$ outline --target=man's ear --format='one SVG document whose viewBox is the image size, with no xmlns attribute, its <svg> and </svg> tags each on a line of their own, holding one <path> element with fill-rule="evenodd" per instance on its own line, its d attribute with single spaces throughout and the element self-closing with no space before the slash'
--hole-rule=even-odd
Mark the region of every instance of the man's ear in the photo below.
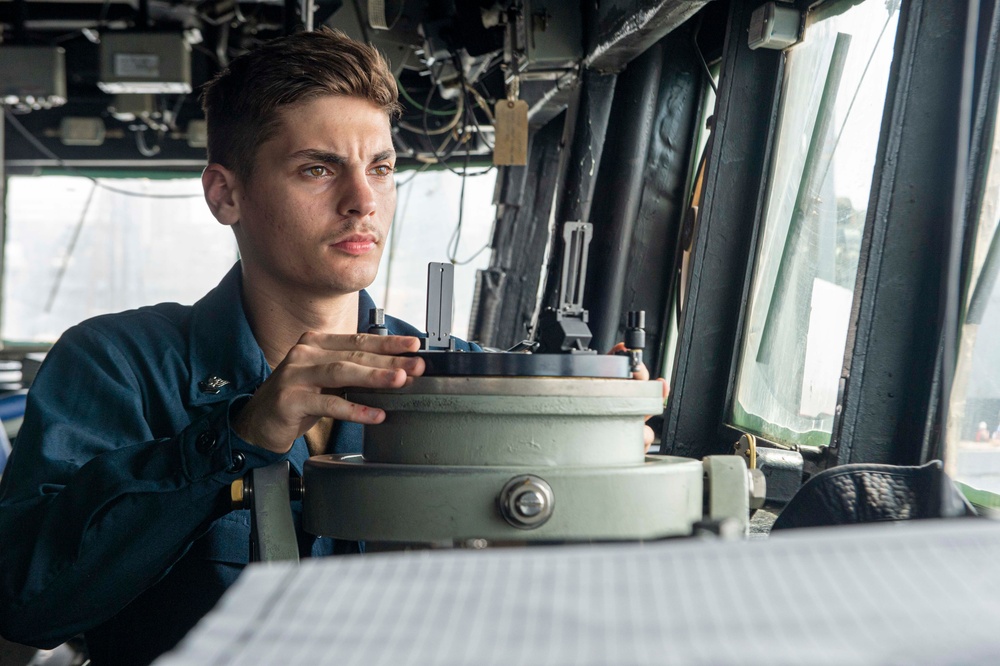
<svg viewBox="0 0 1000 666">
<path fill-rule="evenodd" d="M 240 219 L 241 186 L 235 174 L 228 169 L 216 163 L 212 163 L 207 166 L 203 172 L 201 178 L 206 201 L 212 213 L 221 224 L 231 226 L 238 223 Z"/>
</svg>

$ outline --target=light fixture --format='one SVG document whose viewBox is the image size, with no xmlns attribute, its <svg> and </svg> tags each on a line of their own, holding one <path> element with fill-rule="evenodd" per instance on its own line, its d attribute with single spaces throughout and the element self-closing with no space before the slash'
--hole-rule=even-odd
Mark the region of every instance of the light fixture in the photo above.
<svg viewBox="0 0 1000 666">
<path fill-rule="evenodd" d="M 185 94 L 191 92 L 190 46 L 182 33 L 126 32 L 106 32 L 101 35 L 101 62 L 99 88 L 108 94 Z"/>
<path fill-rule="evenodd" d="M 61 47 L 39 46 L 4 45 L 0 47 L 0 60 L 5 64 L 0 70 L 0 100 L 4 105 L 24 107 L 30 109 L 45 109 L 60 106 L 66 103 L 65 51 Z"/>
<path fill-rule="evenodd" d="M 69 146 L 99 146 L 103 144 L 106 133 L 105 126 L 101 118 L 93 117 L 75 117 L 67 116 L 61 120 L 59 132 L 60 139 L 63 144 Z"/>
</svg>

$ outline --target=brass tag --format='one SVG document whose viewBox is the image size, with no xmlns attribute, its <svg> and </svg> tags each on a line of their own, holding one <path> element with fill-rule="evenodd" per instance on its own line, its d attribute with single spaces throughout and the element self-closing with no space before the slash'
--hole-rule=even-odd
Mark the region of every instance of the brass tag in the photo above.
<svg viewBox="0 0 1000 666">
<path fill-rule="evenodd" d="M 501 99 L 495 104 L 495 143 L 493 157 L 494 165 L 526 165 L 527 161 L 528 127 L 528 106 L 526 101 Z"/>
</svg>

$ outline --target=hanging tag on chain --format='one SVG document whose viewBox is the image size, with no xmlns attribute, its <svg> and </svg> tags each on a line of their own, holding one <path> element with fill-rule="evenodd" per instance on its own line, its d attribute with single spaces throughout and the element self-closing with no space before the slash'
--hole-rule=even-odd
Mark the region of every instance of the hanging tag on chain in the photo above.
<svg viewBox="0 0 1000 666">
<path fill-rule="evenodd" d="M 522 166 L 527 164 L 528 124 L 528 106 L 526 101 L 517 99 L 519 92 L 519 82 L 518 77 L 514 77 L 512 83 L 508 85 L 507 98 L 500 100 L 496 103 L 494 111 L 495 125 L 495 141 L 493 159 L 494 165 L 517 165 Z"/>
</svg>

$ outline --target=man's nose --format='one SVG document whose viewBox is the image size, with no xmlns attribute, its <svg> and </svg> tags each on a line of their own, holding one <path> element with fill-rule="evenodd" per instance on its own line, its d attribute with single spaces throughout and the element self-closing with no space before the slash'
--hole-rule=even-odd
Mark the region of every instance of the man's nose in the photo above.
<svg viewBox="0 0 1000 666">
<path fill-rule="evenodd" d="M 372 215 L 376 209 L 376 199 L 374 190 L 369 182 L 367 173 L 363 171 L 359 172 L 351 171 L 348 177 L 342 181 L 343 185 L 338 203 L 338 213 L 346 217 L 366 217 Z"/>
</svg>

